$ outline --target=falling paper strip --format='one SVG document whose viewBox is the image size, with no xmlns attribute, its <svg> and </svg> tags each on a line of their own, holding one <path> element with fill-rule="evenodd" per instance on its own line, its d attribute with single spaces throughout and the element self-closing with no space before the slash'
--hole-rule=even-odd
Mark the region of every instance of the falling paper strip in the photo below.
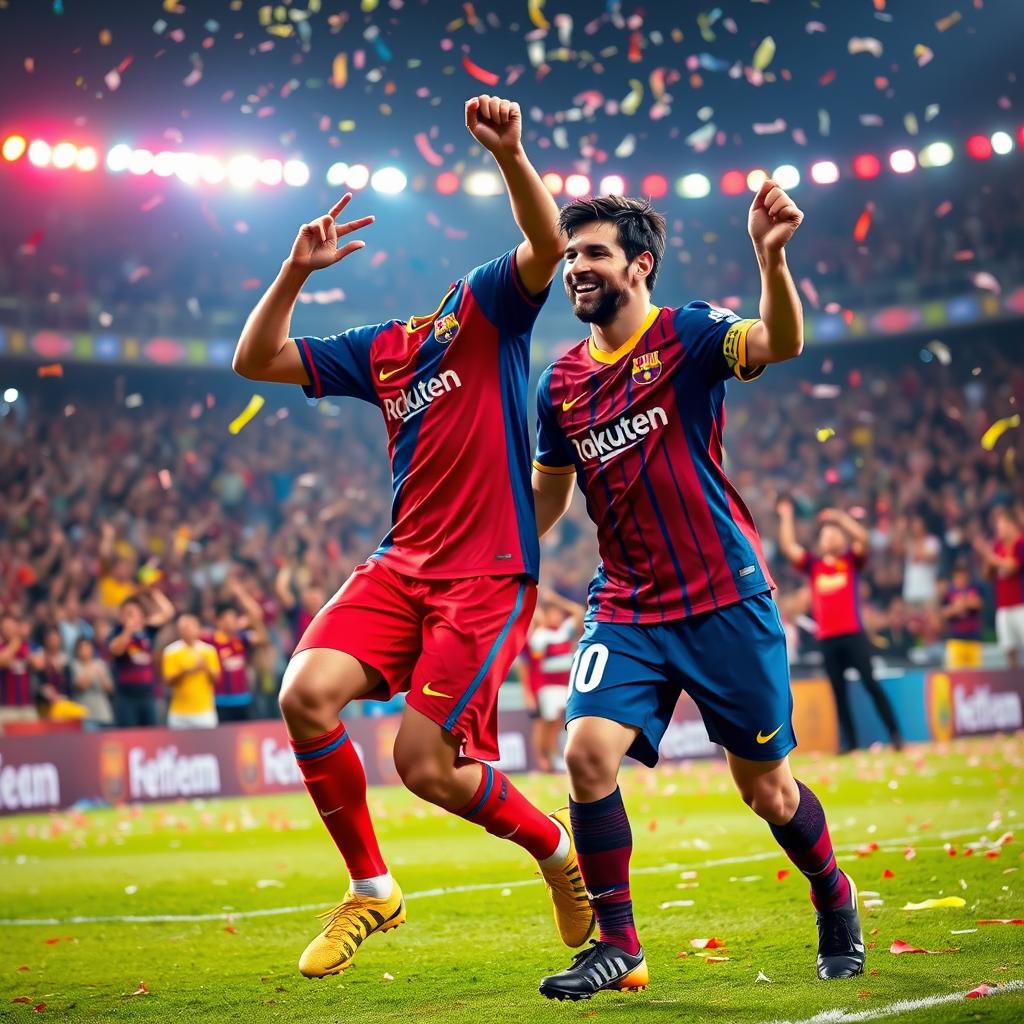
<svg viewBox="0 0 1024 1024">
<path fill-rule="evenodd" d="M 999 439 L 1009 430 L 1020 426 L 1021 419 L 1019 413 L 997 420 L 986 430 L 981 439 L 981 447 L 988 451 L 992 451 Z"/>
<path fill-rule="evenodd" d="M 237 435 L 256 415 L 265 404 L 265 400 L 263 396 L 258 394 L 254 394 L 245 408 L 229 425 L 229 432 L 233 435 Z"/>
</svg>

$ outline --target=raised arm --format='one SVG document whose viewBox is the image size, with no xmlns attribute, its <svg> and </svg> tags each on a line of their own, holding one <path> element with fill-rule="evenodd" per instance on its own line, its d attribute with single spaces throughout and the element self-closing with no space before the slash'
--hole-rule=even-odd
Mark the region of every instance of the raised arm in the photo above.
<svg viewBox="0 0 1024 1024">
<path fill-rule="evenodd" d="M 564 251 L 565 242 L 558 228 L 558 208 L 552 196 L 526 155 L 521 138 L 522 119 L 519 104 L 508 100 L 483 94 L 467 101 L 465 107 L 466 125 L 472 136 L 493 155 L 505 182 L 514 218 L 525 238 L 516 251 L 517 269 L 526 289 L 535 295 L 543 291 L 553 278 Z"/>
<path fill-rule="evenodd" d="M 754 197 L 748 216 L 748 230 L 755 249 L 761 278 L 760 321 L 751 327 L 746 337 L 746 364 L 751 367 L 788 360 L 799 355 L 803 347 L 803 314 L 798 292 L 787 265 L 785 247 L 802 222 L 803 214 L 788 195 L 772 179 L 767 179 Z"/>
<path fill-rule="evenodd" d="M 246 321 L 237 344 L 232 363 L 235 372 L 251 380 L 307 385 L 310 381 L 295 344 L 289 337 L 291 316 L 299 293 L 309 275 L 315 271 L 335 264 L 366 244 L 361 240 L 352 240 L 339 247 L 337 240 L 372 223 L 375 218 L 371 215 L 340 224 L 335 220 L 353 197 L 347 192 L 326 214 L 302 226 L 294 243 L 289 257 Z"/>
<path fill-rule="evenodd" d="M 778 536 L 779 550 L 786 559 L 795 565 L 802 563 L 806 556 L 806 551 L 796 540 L 793 502 L 788 498 L 782 498 L 777 504 L 777 510 L 779 517 L 779 527 Z"/>
<path fill-rule="evenodd" d="M 859 556 L 865 555 L 868 549 L 869 537 L 867 529 L 850 515 L 844 511 L 832 508 L 826 508 L 819 513 L 819 521 L 836 524 L 849 537 L 852 551 Z"/>
</svg>

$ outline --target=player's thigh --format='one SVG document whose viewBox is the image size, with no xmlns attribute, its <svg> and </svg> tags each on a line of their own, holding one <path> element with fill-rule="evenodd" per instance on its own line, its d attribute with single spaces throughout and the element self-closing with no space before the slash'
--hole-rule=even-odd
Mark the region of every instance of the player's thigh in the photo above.
<svg viewBox="0 0 1024 1024">
<path fill-rule="evenodd" d="M 683 686 L 698 705 L 710 738 L 740 758 L 761 762 L 780 761 L 797 745 L 792 724 L 793 703 L 784 630 L 771 594 L 763 593 L 675 624 L 671 632 L 671 663 L 681 676 Z"/>
<path fill-rule="evenodd" d="M 581 735 L 582 726 L 572 725 L 579 719 L 602 719 L 628 729 L 633 737 L 625 750 L 630 756 L 648 766 L 654 766 L 658 759 L 658 746 L 670 722 L 680 691 L 679 685 L 668 679 L 657 627 L 591 622 L 586 626 L 572 663 L 565 716 L 569 732 L 568 750 L 572 749 L 574 735 Z"/>
<path fill-rule="evenodd" d="M 1008 632 L 1010 639 L 1009 647 L 1019 650 L 1024 648 L 1024 604 L 1007 609 Z"/>
<path fill-rule="evenodd" d="M 430 582 L 426 588 L 420 640 L 421 652 L 412 671 L 408 705 L 463 741 L 467 755 L 489 760 L 499 757 L 497 741 L 497 693 L 517 655 L 521 654 L 536 601 L 536 582 L 525 576 L 504 576 Z"/>
<path fill-rule="evenodd" d="M 413 582 L 391 571 L 378 561 L 370 561 L 358 567 L 339 590 L 316 615 L 305 631 L 285 673 L 281 698 L 283 707 L 295 690 L 342 703 L 358 697 L 387 699 L 407 687 L 420 647 L 421 612 L 412 590 Z"/>
</svg>

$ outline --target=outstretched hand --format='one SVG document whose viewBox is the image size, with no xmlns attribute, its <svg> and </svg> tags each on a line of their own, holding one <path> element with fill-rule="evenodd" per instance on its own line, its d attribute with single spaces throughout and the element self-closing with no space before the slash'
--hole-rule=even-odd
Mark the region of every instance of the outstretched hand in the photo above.
<svg viewBox="0 0 1024 1024">
<path fill-rule="evenodd" d="M 370 215 L 339 224 L 336 219 L 352 199 L 352 193 L 346 193 L 326 214 L 302 226 L 293 244 L 290 259 L 293 265 L 309 271 L 325 268 L 338 262 L 353 252 L 364 247 L 366 243 L 360 239 L 354 239 L 338 247 L 338 240 L 373 223 L 376 218 Z"/>
</svg>

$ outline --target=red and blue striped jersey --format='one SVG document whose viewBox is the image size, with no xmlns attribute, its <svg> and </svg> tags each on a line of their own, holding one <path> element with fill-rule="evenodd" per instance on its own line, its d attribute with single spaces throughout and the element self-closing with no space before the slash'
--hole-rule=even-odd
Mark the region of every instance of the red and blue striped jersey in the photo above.
<svg viewBox="0 0 1024 1024">
<path fill-rule="evenodd" d="M 217 629 L 203 631 L 200 636 L 201 640 L 215 648 L 221 668 L 221 675 L 215 686 L 215 696 L 217 704 L 228 705 L 248 704 L 252 697 L 248 672 L 248 660 L 252 645 L 247 633 L 229 634 Z"/>
<path fill-rule="evenodd" d="M 538 388 L 538 440 L 534 467 L 548 473 L 576 473 L 591 518 L 597 526 L 601 563 L 590 586 L 587 617 L 600 622 L 653 623 L 688 617 L 773 588 L 752 517 L 722 469 L 725 381 L 730 376 L 752 381 L 764 368 L 746 368 L 746 334 L 753 322 L 699 301 L 680 308 L 652 308 L 637 333 L 614 353 L 602 352 L 589 338 L 569 350 L 542 374 Z"/>
<path fill-rule="evenodd" d="M 514 250 L 477 268 L 451 286 L 433 314 L 353 329 L 328 338 L 296 338 L 298 348 L 311 383 L 303 389 L 309 397 L 352 396 L 379 406 L 386 423 L 393 480 L 392 527 L 373 555 L 396 571 L 425 579 L 524 574 L 537 577 L 539 553 L 530 481 L 529 441 L 526 414 L 530 334 L 548 288 L 539 296 L 529 296 L 518 275 Z"/>
<path fill-rule="evenodd" d="M 29 645 L 22 641 L 13 659 L 8 666 L 0 670 L 0 705 L 9 706 L 30 706 L 34 703 L 29 660 Z"/>
</svg>

